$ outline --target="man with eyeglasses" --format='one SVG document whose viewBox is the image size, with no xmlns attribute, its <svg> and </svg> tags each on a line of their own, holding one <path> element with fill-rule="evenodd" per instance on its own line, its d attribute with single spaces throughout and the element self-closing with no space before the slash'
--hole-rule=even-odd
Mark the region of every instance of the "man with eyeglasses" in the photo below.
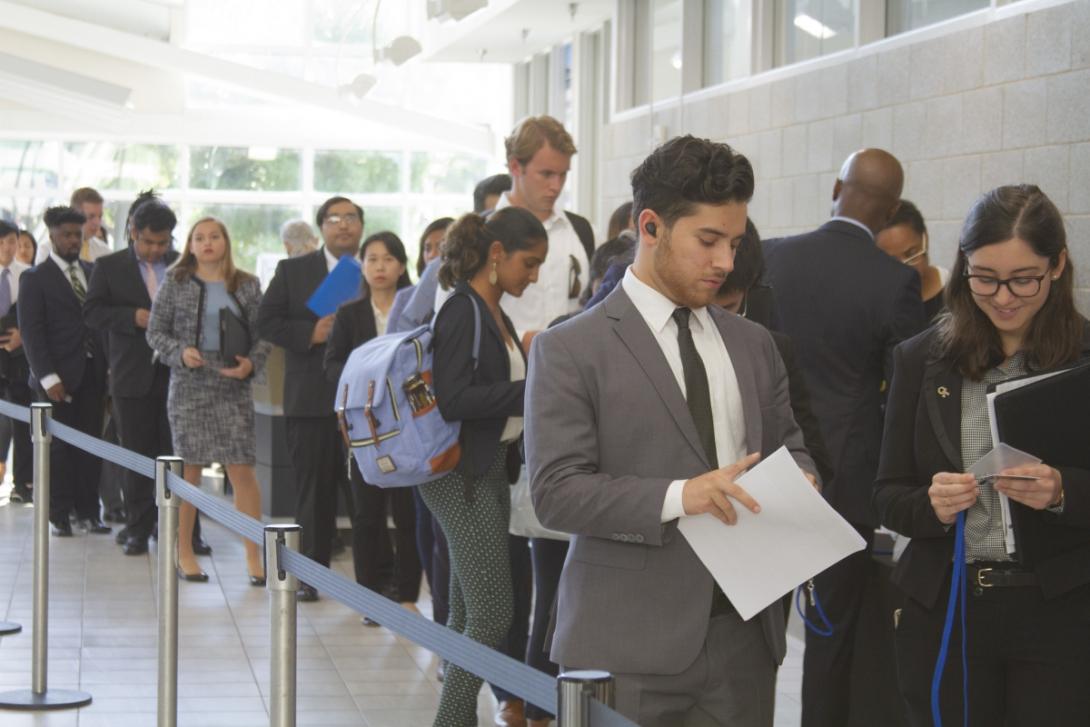
<svg viewBox="0 0 1090 727">
<path fill-rule="evenodd" d="M 765 259 L 783 332 L 791 336 L 811 394 L 811 401 L 836 473 L 823 487 L 824 498 L 867 540 L 868 548 L 846 558 L 815 578 L 817 595 L 835 628 L 833 636 L 823 637 L 807 632 L 804 657 L 802 726 L 839 727 L 848 723 L 851 704 L 862 696 L 851 692 L 853 652 L 874 647 L 856 638 L 878 519 L 870 503 L 882 438 L 884 382 L 889 380 L 893 347 L 924 328 L 919 274 L 885 254 L 875 243 L 876 234 L 886 226 L 899 207 L 903 181 L 902 165 L 889 153 L 879 149 L 865 149 L 848 156 L 832 189 L 832 218 L 814 232 L 765 242 Z M 808 616 L 814 623 L 821 622 L 812 604 Z"/>
<path fill-rule="evenodd" d="M 155 359 L 145 336 L 152 304 L 169 267 L 180 254 L 172 246 L 177 219 L 171 208 L 157 197 L 139 199 L 131 211 L 129 224 L 130 246 L 99 259 L 94 266 L 83 307 L 83 318 L 88 327 L 98 331 L 105 337 L 109 366 L 109 390 L 112 412 L 121 446 L 151 458 L 172 453 L 172 442 L 167 410 L 170 368 Z M 149 538 L 157 522 L 154 485 L 151 479 L 126 469 L 122 479 L 127 525 L 117 538 L 124 554 L 134 556 L 147 554 Z"/>
<path fill-rule="evenodd" d="M 297 484 L 296 520 L 302 526 L 301 553 L 322 564 L 329 566 L 334 535 L 338 484 L 343 477 L 344 458 L 334 408 L 336 384 L 327 380 L 323 366 L 325 346 L 333 324 L 334 314 L 320 318 L 307 307 L 308 300 L 343 255 L 357 256 L 364 228 L 363 209 L 345 197 L 331 197 L 318 208 L 315 220 L 324 242 L 322 249 L 279 262 L 259 309 L 258 332 L 261 337 L 285 349 L 285 377 L 283 397 L 287 444 Z M 318 600 L 317 590 L 302 582 L 296 596 L 303 601 Z"/>
</svg>

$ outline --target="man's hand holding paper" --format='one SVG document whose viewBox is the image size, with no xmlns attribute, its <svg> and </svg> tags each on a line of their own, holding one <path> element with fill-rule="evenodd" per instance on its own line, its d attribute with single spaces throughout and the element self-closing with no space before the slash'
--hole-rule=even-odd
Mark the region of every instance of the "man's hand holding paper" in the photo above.
<svg viewBox="0 0 1090 727">
<path fill-rule="evenodd" d="M 729 484 L 749 498 L 759 508 L 732 508 L 736 526 L 728 528 L 710 509 L 700 514 L 681 518 L 677 527 L 743 618 L 749 619 L 801 583 L 866 545 L 855 529 L 828 505 L 785 448 L 781 448 L 752 469 L 731 479 Z M 712 475 L 728 472 L 742 464 L 755 462 L 752 455 L 735 464 L 688 482 L 686 488 L 702 479 L 716 480 Z M 709 493 L 708 482 L 696 492 Z M 720 483 L 719 495 L 728 487 Z"/>
</svg>

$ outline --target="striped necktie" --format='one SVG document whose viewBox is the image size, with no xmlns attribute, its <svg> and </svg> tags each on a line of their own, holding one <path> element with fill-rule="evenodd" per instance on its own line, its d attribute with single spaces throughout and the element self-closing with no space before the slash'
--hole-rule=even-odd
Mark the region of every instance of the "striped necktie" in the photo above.
<svg viewBox="0 0 1090 727">
<path fill-rule="evenodd" d="M 74 291 L 81 304 L 84 302 L 86 295 L 86 289 L 77 271 L 78 267 L 78 263 L 71 263 L 68 268 L 68 274 Z"/>
</svg>

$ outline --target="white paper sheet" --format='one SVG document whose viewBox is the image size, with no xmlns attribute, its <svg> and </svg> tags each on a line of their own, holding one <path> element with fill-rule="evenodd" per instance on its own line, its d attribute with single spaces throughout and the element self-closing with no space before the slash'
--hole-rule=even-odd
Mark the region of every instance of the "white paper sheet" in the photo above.
<svg viewBox="0 0 1090 727">
<path fill-rule="evenodd" d="M 682 517 L 678 528 L 742 617 L 746 621 L 802 583 L 852 553 L 865 548 L 865 541 L 852 526 L 831 508 L 805 477 L 784 446 L 739 478 L 738 482 L 760 505 L 762 511 L 756 515 L 732 500 L 739 519 L 734 526 L 727 526 L 709 514 Z"/>
</svg>

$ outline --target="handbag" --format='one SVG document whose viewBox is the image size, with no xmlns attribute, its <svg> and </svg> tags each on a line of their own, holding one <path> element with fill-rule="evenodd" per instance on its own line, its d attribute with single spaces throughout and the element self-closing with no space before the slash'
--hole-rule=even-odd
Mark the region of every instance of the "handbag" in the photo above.
<svg viewBox="0 0 1090 727">
<path fill-rule="evenodd" d="M 229 307 L 219 309 L 220 353 L 228 366 L 237 365 L 237 356 L 248 356 L 251 348 L 251 339 L 248 324 Z"/>
</svg>

